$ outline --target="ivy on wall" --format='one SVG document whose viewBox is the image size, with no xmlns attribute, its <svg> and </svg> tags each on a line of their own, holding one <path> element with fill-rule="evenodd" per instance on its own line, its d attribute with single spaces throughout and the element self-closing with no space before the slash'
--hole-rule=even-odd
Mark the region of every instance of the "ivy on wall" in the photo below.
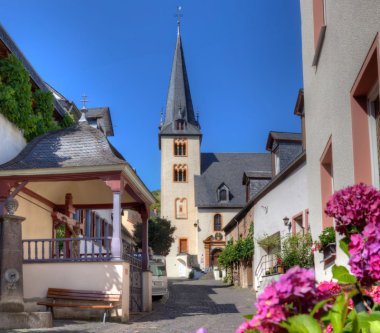
<svg viewBox="0 0 380 333">
<path fill-rule="evenodd" d="M 7 57 L 0 60 L 0 112 L 11 122 L 23 131 L 24 136 L 28 142 L 36 137 L 49 131 L 70 126 L 75 123 L 73 118 L 67 113 L 59 123 L 56 122 L 53 115 L 54 111 L 54 98 L 51 93 L 40 90 L 32 91 L 32 86 L 29 75 L 20 60 L 12 54 Z"/>
</svg>

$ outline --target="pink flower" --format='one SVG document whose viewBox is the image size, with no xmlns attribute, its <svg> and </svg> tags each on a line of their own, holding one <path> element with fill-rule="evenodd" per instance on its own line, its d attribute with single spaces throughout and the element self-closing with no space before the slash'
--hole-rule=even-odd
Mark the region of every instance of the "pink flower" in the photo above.
<svg viewBox="0 0 380 333">
<path fill-rule="evenodd" d="M 333 328 L 332 324 L 329 324 L 326 329 L 325 331 L 326 333 L 330 333 L 333 332 Z"/>
<path fill-rule="evenodd" d="M 319 284 L 317 288 L 317 292 L 319 299 L 335 298 L 333 297 L 335 297 L 342 292 L 342 288 L 341 287 L 338 283 L 331 281 L 324 281 L 320 283 Z"/>
<path fill-rule="evenodd" d="M 351 241 L 349 245 L 349 251 L 350 255 L 349 264 L 351 268 L 351 272 L 358 278 L 362 285 L 371 285 L 380 279 L 380 231 L 378 226 L 373 223 L 370 223 L 365 226 L 362 235 L 358 234 L 351 235 Z"/>
<path fill-rule="evenodd" d="M 326 214 L 335 218 L 336 224 L 336 230 L 341 234 L 347 236 L 353 233 L 357 233 L 363 230 L 366 224 L 369 223 L 380 224 L 380 192 L 375 189 L 374 187 L 363 184 L 360 184 L 345 188 L 339 191 L 335 192 L 326 205 Z"/>
<path fill-rule="evenodd" d="M 244 322 L 235 333 L 242 333 L 246 330 L 251 329 L 256 329 L 261 332 L 268 333 L 282 333 L 287 331 L 278 325 L 289 317 L 299 313 L 309 313 L 314 306 L 318 301 L 316 283 L 313 270 L 294 267 L 289 270 L 277 281 L 267 286 L 258 298 L 256 306 L 257 310 L 256 314 L 248 323 Z"/>
<path fill-rule="evenodd" d="M 371 297 L 375 303 L 380 303 L 380 287 L 378 286 L 374 286 L 365 293 Z"/>
<path fill-rule="evenodd" d="M 204 328 L 200 328 L 194 333 L 208 333 L 208 330 Z"/>
</svg>

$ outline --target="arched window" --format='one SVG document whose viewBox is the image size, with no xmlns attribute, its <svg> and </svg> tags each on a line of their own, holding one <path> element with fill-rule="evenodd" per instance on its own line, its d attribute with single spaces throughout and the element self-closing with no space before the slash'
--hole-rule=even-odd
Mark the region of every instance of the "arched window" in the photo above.
<svg viewBox="0 0 380 333">
<path fill-rule="evenodd" d="M 174 155 L 177 156 L 187 156 L 187 140 L 185 139 L 177 139 L 175 140 L 174 141 Z"/>
<path fill-rule="evenodd" d="M 221 214 L 215 214 L 214 217 L 214 231 L 221 231 L 222 229 L 222 218 Z"/>
<path fill-rule="evenodd" d="M 175 215 L 176 219 L 187 219 L 187 199 L 185 198 L 176 198 L 175 201 Z"/>
<path fill-rule="evenodd" d="M 187 180 L 187 165 L 179 164 L 175 164 L 173 168 L 173 176 L 174 182 L 186 182 Z"/>
</svg>

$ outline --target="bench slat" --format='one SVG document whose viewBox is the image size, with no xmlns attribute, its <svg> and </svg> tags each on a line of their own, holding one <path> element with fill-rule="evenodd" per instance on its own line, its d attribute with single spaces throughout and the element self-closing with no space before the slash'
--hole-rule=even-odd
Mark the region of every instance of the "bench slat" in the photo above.
<svg viewBox="0 0 380 333">
<path fill-rule="evenodd" d="M 81 308 L 100 309 L 110 309 L 115 307 L 112 305 L 95 305 L 77 304 L 71 304 L 57 303 L 41 302 L 36 303 L 39 305 L 42 305 L 50 307 L 70 307 Z"/>
</svg>

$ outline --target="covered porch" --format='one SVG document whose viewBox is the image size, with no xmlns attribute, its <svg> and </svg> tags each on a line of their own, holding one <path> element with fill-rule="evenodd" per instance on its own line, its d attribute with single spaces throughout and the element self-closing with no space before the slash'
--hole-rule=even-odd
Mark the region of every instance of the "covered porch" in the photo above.
<svg viewBox="0 0 380 333">
<path fill-rule="evenodd" d="M 24 278 L 24 298 L 30 307 L 35 307 L 38 300 L 45 297 L 48 287 L 118 292 L 122 294 L 122 301 L 118 312 L 123 318 L 127 318 L 130 311 L 145 311 L 150 309 L 149 299 L 150 289 L 148 267 L 148 234 L 147 221 L 149 217 L 149 207 L 155 200 L 137 174 L 118 152 L 109 143 L 103 133 L 84 122 L 69 128 L 46 134 L 29 143 L 17 157 L 9 162 L 0 166 L 0 212 L 3 216 L 4 202 L 10 197 L 16 198 L 19 204 L 16 214 L 25 218 L 22 227 L 23 264 Z M 143 226 L 143 242 L 141 251 L 137 252 L 130 240 L 125 237 L 125 227 L 122 220 L 123 210 L 134 210 L 140 215 Z M 75 315 L 68 313 L 62 315 Z"/>
</svg>

